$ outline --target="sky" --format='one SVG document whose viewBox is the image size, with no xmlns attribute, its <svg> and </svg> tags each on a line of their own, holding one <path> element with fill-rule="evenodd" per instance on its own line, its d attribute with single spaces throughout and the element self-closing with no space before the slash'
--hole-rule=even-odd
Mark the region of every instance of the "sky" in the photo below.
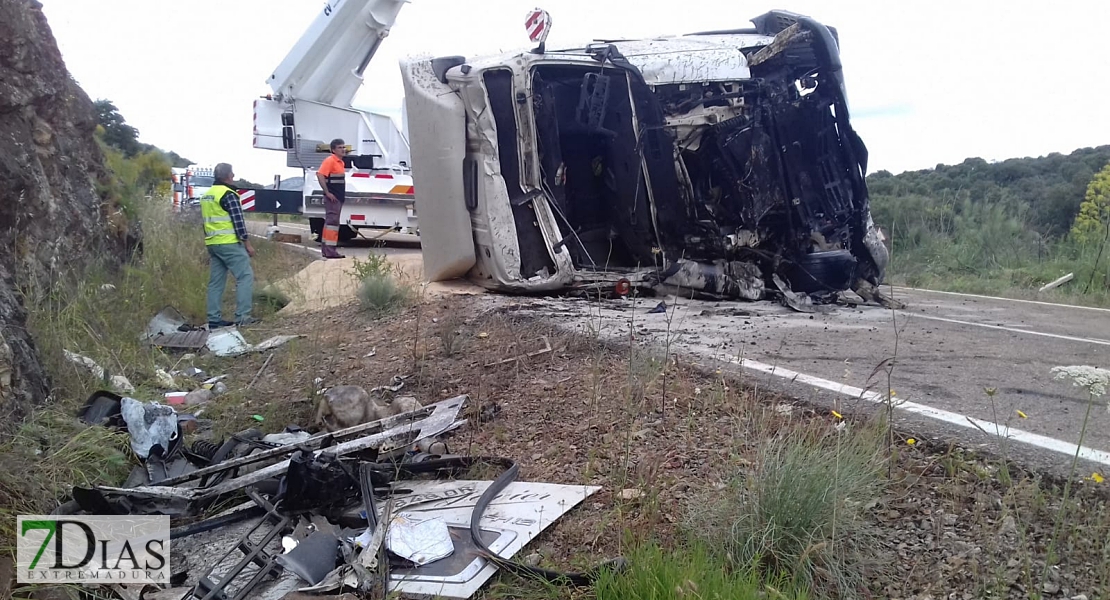
<svg viewBox="0 0 1110 600">
<path fill-rule="evenodd" d="M 398 59 L 417 54 L 474 56 L 530 48 L 523 25 L 526 13 L 538 6 L 552 13 L 549 48 L 596 39 L 662 35 L 751 26 L 748 19 L 775 8 L 806 14 L 838 30 L 852 122 L 869 149 L 869 169 L 897 172 L 957 163 L 973 155 L 989 160 L 1072 152 L 1077 148 L 1110 144 L 1110 50 L 1104 32 L 1110 17 L 1110 3 L 1104 0 L 1043 2 L 919 0 L 896 2 L 686 0 L 649 5 L 642 0 L 410 0 L 366 71 L 355 106 L 399 114 L 404 99 Z M 204 164 L 232 162 L 237 176 L 262 184 L 272 183 L 274 175 L 301 176 L 300 170 L 286 167 L 284 153 L 252 148 L 252 101 L 271 91 L 265 81 L 323 7 L 323 0 L 40 0 L 69 71 L 92 99 L 111 99 L 144 141 Z"/>
</svg>

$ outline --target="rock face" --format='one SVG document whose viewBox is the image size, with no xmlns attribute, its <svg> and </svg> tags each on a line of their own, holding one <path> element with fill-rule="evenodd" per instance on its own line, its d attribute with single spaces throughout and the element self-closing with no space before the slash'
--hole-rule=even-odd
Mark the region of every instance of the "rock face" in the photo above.
<svg viewBox="0 0 1110 600">
<path fill-rule="evenodd" d="M 101 193 L 109 183 L 109 174 L 94 136 L 96 118 L 91 101 L 70 76 L 39 3 L 33 0 L 0 0 L 0 123 L 0 355 L 0 439 L 33 405 L 44 401 L 49 385 L 32 341 L 25 328 L 26 316 L 21 291 L 44 288 L 80 271 L 93 259 L 119 263 L 129 244 L 128 221 L 121 211 Z"/>
</svg>

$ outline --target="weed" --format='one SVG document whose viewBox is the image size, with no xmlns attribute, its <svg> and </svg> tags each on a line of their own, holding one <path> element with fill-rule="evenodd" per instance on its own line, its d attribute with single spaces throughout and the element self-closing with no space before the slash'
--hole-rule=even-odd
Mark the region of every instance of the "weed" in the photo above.
<svg viewBox="0 0 1110 600">
<path fill-rule="evenodd" d="M 395 275 L 396 269 L 384 254 L 369 253 L 365 262 L 355 257 L 353 260 L 351 269 L 347 273 L 359 282 L 363 282 L 372 277 L 387 277 Z"/>
<path fill-rule="evenodd" d="M 402 309 L 414 300 L 411 289 L 401 285 L 392 277 L 388 275 L 371 275 L 362 281 L 358 291 L 358 297 L 363 309 L 378 317 L 394 313 Z"/>
<path fill-rule="evenodd" d="M 721 494 L 703 510 L 712 514 L 691 514 L 690 530 L 712 547 L 724 549 L 738 568 L 757 564 L 765 576 L 776 577 L 791 573 L 794 583 L 811 590 L 842 594 L 863 588 L 866 557 L 874 556 L 863 518 L 862 504 L 883 489 L 881 439 L 885 435 L 874 426 L 853 430 L 838 431 L 810 425 L 767 440 L 759 449 L 753 471 L 746 477 L 738 474 L 731 482 L 726 494 Z M 705 523 L 725 524 L 706 528 Z"/>
</svg>

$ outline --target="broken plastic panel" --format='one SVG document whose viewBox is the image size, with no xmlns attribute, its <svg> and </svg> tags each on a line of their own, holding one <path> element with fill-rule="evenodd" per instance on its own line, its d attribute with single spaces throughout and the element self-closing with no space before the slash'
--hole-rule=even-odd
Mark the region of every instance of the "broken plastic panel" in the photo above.
<svg viewBox="0 0 1110 600">
<path fill-rule="evenodd" d="M 421 521 L 413 518 L 412 514 L 400 514 L 392 519 L 386 535 L 386 546 L 391 552 L 419 566 L 423 566 L 451 555 L 454 549 L 447 524 L 440 519 L 434 518 Z"/>
</svg>

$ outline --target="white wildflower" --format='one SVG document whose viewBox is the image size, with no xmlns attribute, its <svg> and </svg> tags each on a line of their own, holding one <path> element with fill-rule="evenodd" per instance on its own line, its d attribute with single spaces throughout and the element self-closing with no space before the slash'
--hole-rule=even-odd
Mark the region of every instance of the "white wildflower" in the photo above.
<svg viewBox="0 0 1110 600">
<path fill-rule="evenodd" d="M 1051 370 L 1057 380 L 1072 379 L 1073 385 L 1086 389 L 1092 396 L 1099 397 L 1105 395 L 1110 382 L 1110 370 L 1086 365 L 1074 365 L 1072 366 L 1055 366 Z"/>
</svg>

